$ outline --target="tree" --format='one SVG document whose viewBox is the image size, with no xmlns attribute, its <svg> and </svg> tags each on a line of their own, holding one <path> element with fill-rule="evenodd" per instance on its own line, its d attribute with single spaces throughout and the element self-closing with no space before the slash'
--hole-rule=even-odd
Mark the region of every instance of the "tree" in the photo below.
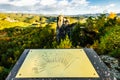
<svg viewBox="0 0 120 80">
<path fill-rule="evenodd" d="M 117 25 L 119 25 L 120 27 L 120 18 L 118 17 L 116 21 Z"/>
<path fill-rule="evenodd" d="M 108 18 L 113 19 L 117 16 L 114 12 L 111 12 L 108 17 Z"/>
<path fill-rule="evenodd" d="M 99 51 L 98 53 L 105 54 L 111 54 L 111 55 L 116 57 L 120 57 L 120 51 L 119 53 L 120 49 L 120 35 L 119 37 L 120 33 L 120 26 L 114 26 L 111 30 L 107 31 L 105 35 L 100 38 Z"/>
<path fill-rule="evenodd" d="M 79 46 L 85 47 L 88 42 L 87 41 L 87 33 L 86 35 L 85 30 L 88 30 L 84 27 L 80 25 L 82 24 L 78 23 L 74 26 L 74 30 L 73 28 L 71 35 L 71 40 L 74 47 Z"/>
<path fill-rule="evenodd" d="M 111 12 L 108 16 L 107 21 L 107 26 L 115 26 L 117 22 L 116 20 L 117 16 L 115 13 Z"/>
<path fill-rule="evenodd" d="M 68 37 L 67 35 L 65 38 L 66 39 L 61 39 L 61 41 L 59 45 L 58 44 L 57 48 L 71 48 L 72 46 L 72 44 L 69 38 Z"/>
</svg>

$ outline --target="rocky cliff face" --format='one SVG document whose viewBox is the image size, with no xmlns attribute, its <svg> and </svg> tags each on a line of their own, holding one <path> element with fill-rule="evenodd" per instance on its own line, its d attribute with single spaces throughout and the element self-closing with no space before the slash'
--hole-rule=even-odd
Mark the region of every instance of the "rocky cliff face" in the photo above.
<svg viewBox="0 0 120 80">
<path fill-rule="evenodd" d="M 64 18 L 64 16 L 60 15 L 57 17 L 57 29 L 61 28 L 63 24 Z"/>
<path fill-rule="evenodd" d="M 70 38 L 70 35 L 71 31 L 74 26 L 73 24 L 70 24 L 70 20 L 61 15 L 57 17 L 57 24 L 56 33 L 57 41 L 60 42 L 60 40 L 65 38 L 65 37 L 67 34 Z"/>
</svg>

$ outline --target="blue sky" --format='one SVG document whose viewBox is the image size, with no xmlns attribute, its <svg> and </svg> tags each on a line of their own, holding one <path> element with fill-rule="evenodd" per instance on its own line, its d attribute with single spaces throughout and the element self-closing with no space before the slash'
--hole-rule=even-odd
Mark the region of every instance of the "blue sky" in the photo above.
<svg viewBox="0 0 120 80">
<path fill-rule="evenodd" d="M 67 15 L 82 14 L 87 14 L 91 13 L 90 14 L 94 13 L 113 12 L 120 13 L 120 0 L 0 0 L 0 12 L 11 12 L 26 13 L 30 13 L 51 14 L 63 14 Z"/>
</svg>

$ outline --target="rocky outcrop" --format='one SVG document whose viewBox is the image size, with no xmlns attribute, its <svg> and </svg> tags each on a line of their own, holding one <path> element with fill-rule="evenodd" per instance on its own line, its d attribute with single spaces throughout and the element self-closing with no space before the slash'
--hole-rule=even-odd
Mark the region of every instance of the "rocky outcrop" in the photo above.
<svg viewBox="0 0 120 80">
<path fill-rule="evenodd" d="M 116 80 L 120 80 L 120 64 L 119 60 L 113 57 L 106 55 L 101 55 L 100 57 L 103 61 L 108 67 L 113 75 L 118 79 Z"/>
<path fill-rule="evenodd" d="M 73 28 L 75 24 L 70 24 L 70 20 L 65 17 L 61 15 L 57 17 L 57 24 L 56 33 L 57 41 L 60 42 L 60 40 L 65 38 L 65 37 L 67 34 L 70 39 L 71 30 L 73 29 Z"/>
<path fill-rule="evenodd" d="M 57 29 L 61 28 L 64 22 L 63 23 L 64 19 L 64 16 L 60 15 L 57 17 Z"/>
</svg>

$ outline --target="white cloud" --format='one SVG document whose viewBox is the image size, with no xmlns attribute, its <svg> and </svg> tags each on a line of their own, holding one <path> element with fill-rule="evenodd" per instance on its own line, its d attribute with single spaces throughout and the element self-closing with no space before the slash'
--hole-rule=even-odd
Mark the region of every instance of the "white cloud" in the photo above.
<svg viewBox="0 0 120 80">
<path fill-rule="evenodd" d="M 90 12 L 88 13 L 99 13 L 103 12 L 103 10 L 104 8 L 100 6 L 95 5 L 93 6 L 88 6 L 88 10 L 86 10 Z"/>
<path fill-rule="evenodd" d="M 119 9 L 115 8 L 117 7 L 116 4 L 112 4 L 114 3 L 107 5 L 105 6 L 105 10 L 107 10 L 109 12 L 117 12 L 115 11 Z"/>
<path fill-rule="evenodd" d="M 68 6 L 69 4 L 68 0 L 61 0 L 60 2 L 59 0 L 58 6 Z"/>
<path fill-rule="evenodd" d="M 115 3 L 107 4 L 109 3 L 102 5 L 104 4 L 99 5 L 95 4 L 97 5 L 93 5 L 88 1 L 90 0 L 1 0 L 0 3 L 0 11 L 3 11 L 3 9 L 7 11 L 12 11 L 21 12 L 19 11 L 24 12 L 22 11 L 26 12 L 37 13 L 53 14 L 57 13 L 70 14 L 76 14 L 91 13 L 97 13 L 105 11 L 103 10 L 111 11 L 115 11 L 119 12 L 119 10 L 120 6 L 118 4 L 118 7 Z M 8 10 L 8 5 L 4 5 L 6 4 L 9 4 L 10 7 L 9 8 Z"/>
<path fill-rule="evenodd" d="M 115 6 L 115 4 L 111 4 L 108 6 L 113 7 Z"/>
<path fill-rule="evenodd" d="M 0 0 L 0 4 L 10 3 L 9 2 L 9 0 Z"/>
<path fill-rule="evenodd" d="M 16 9 L 13 10 L 17 11 L 17 9 L 19 13 L 19 10 L 22 11 L 36 12 L 34 11 L 38 12 L 47 13 L 52 13 L 50 14 L 55 13 L 62 13 L 66 14 L 79 13 L 77 12 L 81 11 L 82 7 L 86 6 L 86 4 L 87 6 L 89 2 L 86 0 L 70 0 L 72 1 L 66 0 L 11 0 L 13 1 L 8 0 L 4 0 L 0 1 L 1 4 L 8 4 L 16 6 Z"/>
<path fill-rule="evenodd" d="M 9 3 L 16 6 L 30 6 L 34 5 L 39 1 L 35 0 L 16 0 Z"/>
<path fill-rule="evenodd" d="M 82 6 L 80 5 L 84 6 L 88 5 L 89 2 L 86 0 L 72 0 L 71 3 L 73 6 Z"/>
<path fill-rule="evenodd" d="M 40 3 L 42 5 L 47 5 L 47 6 L 51 5 L 56 4 L 57 1 L 55 0 L 41 0 Z"/>
<path fill-rule="evenodd" d="M 109 9 L 115 7 L 115 4 L 110 4 L 104 7 L 107 9 Z"/>
<path fill-rule="evenodd" d="M 108 12 L 109 13 L 109 12 L 116 12 L 116 10 L 118 10 L 118 9 L 116 9 L 116 4 L 114 4 L 112 3 L 112 4 L 107 4 L 103 6 L 103 5 L 92 5 L 92 6 L 88 6 L 89 9 L 87 10 L 90 11 L 91 13 L 104 13 L 105 12 L 105 13 Z M 118 11 L 117 12 L 118 12 Z"/>
<path fill-rule="evenodd" d="M 95 10 L 99 9 L 101 7 L 99 6 L 91 6 L 88 8 Z"/>
</svg>

